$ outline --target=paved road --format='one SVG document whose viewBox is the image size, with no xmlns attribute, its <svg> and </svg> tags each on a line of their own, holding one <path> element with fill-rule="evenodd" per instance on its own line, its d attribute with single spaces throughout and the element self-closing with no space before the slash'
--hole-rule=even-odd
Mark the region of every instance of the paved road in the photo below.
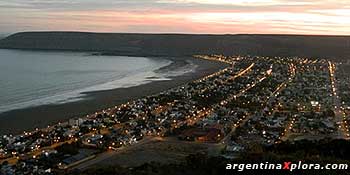
<svg viewBox="0 0 350 175">
<path fill-rule="evenodd" d="M 347 116 L 342 108 L 343 105 L 342 104 L 340 97 L 339 98 L 338 86 L 335 80 L 335 76 L 336 68 L 335 64 L 333 64 L 330 60 L 329 62 L 330 80 L 331 81 L 332 91 L 333 100 L 334 106 L 335 118 L 335 122 L 337 123 L 341 123 L 340 126 L 339 128 L 338 126 L 339 132 L 337 138 L 347 139 L 348 137 L 349 132 L 347 130 L 346 126 L 343 122 L 343 119 Z"/>
</svg>

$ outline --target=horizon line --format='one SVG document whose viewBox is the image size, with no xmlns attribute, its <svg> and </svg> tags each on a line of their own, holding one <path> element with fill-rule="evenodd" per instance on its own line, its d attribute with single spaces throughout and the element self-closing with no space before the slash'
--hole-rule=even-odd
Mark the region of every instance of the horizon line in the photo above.
<svg viewBox="0 0 350 175">
<path fill-rule="evenodd" d="M 212 36 L 223 36 L 227 35 L 231 36 L 246 35 L 250 35 L 271 36 L 309 36 L 328 37 L 350 37 L 350 33 L 349 35 L 339 35 L 333 34 L 335 35 L 329 34 L 325 35 L 321 34 L 301 34 L 293 33 L 289 34 L 289 33 L 284 34 L 276 33 L 194 33 L 174 32 L 144 32 L 146 33 L 138 32 L 108 32 L 88 31 L 68 30 L 34 30 L 30 31 L 20 31 L 16 32 L 2 33 L 8 37 L 16 34 L 25 33 L 76 33 L 97 34 L 115 34 L 146 35 L 194 35 L 203 36 L 207 35 Z"/>
</svg>

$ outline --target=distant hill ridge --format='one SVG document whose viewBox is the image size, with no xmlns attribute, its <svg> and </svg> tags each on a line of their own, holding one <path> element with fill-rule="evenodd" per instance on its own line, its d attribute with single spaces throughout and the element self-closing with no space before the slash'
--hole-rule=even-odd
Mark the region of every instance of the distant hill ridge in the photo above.
<svg viewBox="0 0 350 175">
<path fill-rule="evenodd" d="M 108 54 L 149 56 L 181 56 L 197 54 L 217 54 L 240 55 L 288 56 L 327 57 L 347 58 L 350 54 L 350 36 L 320 36 L 286 35 L 253 35 L 248 34 L 230 35 L 204 35 L 182 34 L 138 34 L 116 33 L 95 33 L 73 32 L 25 32 L 21 33 L 17 33 L 0 40 L 0 48 L 13 49 L 29 49 L 52 50 L 86 51 L 101 52 Z"/>
</svg>

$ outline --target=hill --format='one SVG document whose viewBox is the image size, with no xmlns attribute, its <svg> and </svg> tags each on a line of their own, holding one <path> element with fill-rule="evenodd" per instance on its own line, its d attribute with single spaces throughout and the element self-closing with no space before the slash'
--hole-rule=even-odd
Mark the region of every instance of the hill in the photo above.
<svg viewBox="0 0 350 175">
<path fill-rule="evenodd" d="M 107 54 L 132 55 L 172 56 L 180 56 L 198 54 L 215 54 L 238 55 L 253 55 L 276 56 L 296 56 L 319 57 L 329 57 L 344 58 L 350 55 L 350 36 L 314 36 L 292 35 L 248 35 L 244 34 L 238 35 L 201 35 L 179 34 L 145 34 L 99 33 L 67 32 L 24 32 L 15 34 L 0 40 L 0 48 L 17 49 L 63 50 L 103 52 Z"/>
</svg>

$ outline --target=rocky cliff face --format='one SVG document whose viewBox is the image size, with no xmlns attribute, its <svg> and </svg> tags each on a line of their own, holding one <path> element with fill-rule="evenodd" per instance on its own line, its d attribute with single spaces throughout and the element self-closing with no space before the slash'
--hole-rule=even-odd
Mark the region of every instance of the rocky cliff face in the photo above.
<svg viewBox="0 0 350 175">
<path fill-rule="evenodd" d="M 17 49 L 63 50 L 80 51 L 89 51 L 104 52 L 108 54 L 135 55 L 172 56 L 179 56 L 199 54 L 254 55 L 277 56 L 288 56 L 327 57 L 347 58 L 350 54 L 350 36 L 312 36 L 290 35 L 197 35 L 175 34 L 125 34 L 103 33 L 62 32 L 25 32 L 12 35 L 4 39 L 0 40 L 0 48 Z"/>
</svg>

